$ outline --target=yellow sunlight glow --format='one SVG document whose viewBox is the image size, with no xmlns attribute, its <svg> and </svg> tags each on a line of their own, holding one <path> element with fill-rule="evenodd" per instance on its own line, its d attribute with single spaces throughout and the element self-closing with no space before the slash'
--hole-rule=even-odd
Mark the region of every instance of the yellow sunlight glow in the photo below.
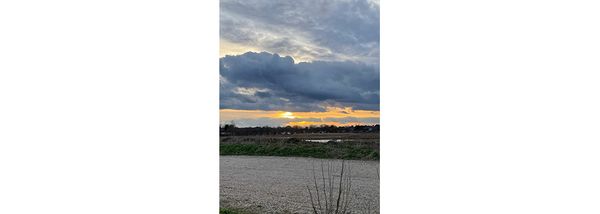
<svg viewBox="0 0 600 214">
<path fill-rule="evenodd" d="M 292 119 L 296 118 L 295 117 L 292 112 L 285 112 L 280 115 L 280 116 L 284 118 Z"/>
<path fill-rule="evenodd" d="M 359 122 L 348 122 L 343 124 L 339 122 L 335 122 L 328 119 L 349 117 L 360 118 L 379 118 L 380 114 L 380 111 L 354 110 L 349 107 L 342 108 L 338 107 L 327 107 L 325 112 L 298 112 L 276 111 L 254 110 L 220 109 L 220 119 L 221 123 L 226 123 L 232 121 L 248 119 L 269 118 L 277 118 L 290 120 L 283 124 L 292 126 L 296 125 L 300 126 L 321 125 L 321 124 L 328 125 L 335 125 L 339 126 L 344 125 L 369 125 L 369 123 Z M 314 119 L 322 119 L 319 121 Z"/>
</svg>

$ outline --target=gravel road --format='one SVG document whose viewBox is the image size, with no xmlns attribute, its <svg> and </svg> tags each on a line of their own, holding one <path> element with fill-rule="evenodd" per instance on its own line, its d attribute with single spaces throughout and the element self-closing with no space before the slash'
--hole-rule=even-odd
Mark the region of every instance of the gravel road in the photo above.
<svg viewBox="0 0 600 214">
<path fill-rule="evenodd" d="M 342 160 L 331 160 L 310 158 L 290 157 L 244 156 L 220 156 L 220 199 L 221 207 L 241 208 L 259 213 L 311 213 L 312 211 L 306 185 L 313 181 L 313 168 L 320 170 L 321 163 L 332 163 L 339 171 Z M 352 175 L 352 191 L 354 195 L 350 208 L 355 213 L 364 213 L 368 210 L 379 210 L 379 161 L 362 161 L 350 160 L 345 163 L 350 166 Z"/>
</svg>

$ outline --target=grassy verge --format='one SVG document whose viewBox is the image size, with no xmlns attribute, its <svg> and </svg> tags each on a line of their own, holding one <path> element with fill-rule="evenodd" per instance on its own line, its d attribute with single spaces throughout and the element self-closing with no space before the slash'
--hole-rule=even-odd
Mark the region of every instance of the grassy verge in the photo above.
<svg viewBox="0 0 600 214">
<path fill-rule="evenodd" d="M 229 208 L 220 208 L 219 210 L 219 214 L 246 214 L 245 212 L 235 209 Z"/>
<path fill-rule="evenodd" d="M 234 207 L 227 206 L 226 204 L 224 207 L 222 203 L 221 206 L 219 209 L 219 214 L 254 214 L 263 213 L 265 212 L 260 210 L 255 207 L 254 208 L 248 207 L 244 208 Z"/>
<path fill-rule="evenodd" d="M 240 214 L 240 213 L 234 210 L 227 208 L 220 208 L 219 210 L 219 214 Z"/>
<path fill-rule="evenodd" d="M 244 155 L 267 156 L 283 156 L 306 157 L 337 159 L 370 160 L 379 160 L 379 144 L 370 142 L 369 143 L 359 142 L 337 142 L 321 143 L 307 142 L 296 139 L 278 140 L 269 139 L 265 141 L 220 143 L 220 155 Z"/>
</svg>

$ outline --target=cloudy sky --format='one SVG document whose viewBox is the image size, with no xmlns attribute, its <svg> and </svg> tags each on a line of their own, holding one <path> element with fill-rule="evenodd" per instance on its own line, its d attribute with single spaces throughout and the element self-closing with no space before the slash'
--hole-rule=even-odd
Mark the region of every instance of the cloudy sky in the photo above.
<svg viewBox="0 0 600 214">
<path fill-rule="evenodd" d="M 232 122 L 239 126 L 255 126 L 312 125 L 327 124 L 340 125 L 373 124 L 379 123 L 379 1 L 369 0 L 220 0 L 220 115 L 222 124 Z"/>
</svg>

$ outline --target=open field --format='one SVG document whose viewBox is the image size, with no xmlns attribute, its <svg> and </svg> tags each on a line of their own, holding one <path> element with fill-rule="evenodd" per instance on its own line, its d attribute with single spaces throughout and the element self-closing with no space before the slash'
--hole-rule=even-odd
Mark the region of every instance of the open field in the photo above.
<svg viewBox="0 0 600 214">
<path fill-rule="evenodd" d="M 220 206 L 229 210 L 235 210 L 241 213 L 312 213 L 310 198 L 306 186 L 313 182 L 313 167 L 318 168 L 324 162 L 339 165 L 342 160 L 328 160 L 311 158 L 293 157 L 225 156 L 220 156 Z M 354 213 L 364 213 L 379 210 L 379 161 L 363 161 L 351 160 L 346 162 L 352 177 L 352 181 L 350 210 Z"/>
<path fill-rule="evenodd" d="M 371 134 L 349 133 L 347 134 L 305 134 L 283 135 L 251 136 L 229 136 L 220 138 L 220 155 L 238 155 L 261 156 L 307 157 L 337 159 L 364 160 L 379 160 L 379 134 Z"/>
</svg>

